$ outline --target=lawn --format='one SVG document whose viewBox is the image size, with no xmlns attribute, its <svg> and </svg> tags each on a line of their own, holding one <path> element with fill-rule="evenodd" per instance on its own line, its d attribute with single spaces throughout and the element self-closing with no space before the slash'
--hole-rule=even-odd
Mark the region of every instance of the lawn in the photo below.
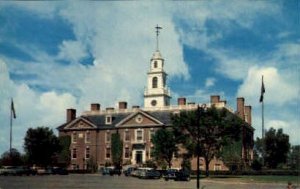
<svg viewBox="0 0 300 189">
<path fill-rule="evenodd" d="M 262 175 L 254 176 L 256 175 L 238 176 L 231 176 L 225 175 L 227 176 L 223 176 L 219 175 L 221 176 L 212 176 L 208 178 L 201 178 L 201 180 L 209 180 L 234 182 L 238 182 L 251 183 L 251 182 L 256 183 L 281 183 L 285 184 L 286 183 L 291 182 L 295 184 L 300 184 L 300 177 L 298 176 L 279 176 L 269 175 L 271 176 L 266 175 Z"/>
</svg>

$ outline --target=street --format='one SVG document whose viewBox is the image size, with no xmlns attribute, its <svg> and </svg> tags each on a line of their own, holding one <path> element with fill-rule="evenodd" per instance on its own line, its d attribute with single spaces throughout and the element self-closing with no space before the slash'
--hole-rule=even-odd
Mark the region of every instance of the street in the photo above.
<svg viewBox="0 0 300 189">
<path fill-rule="evenodd" d="M 0 189 L 196 189 L 196 180 L 191 180 L 190 182 L 168 181 L 164 181 L 163 179 L 155 180 L 145 180 L 131 177 L 119 176 L 104 176 L 97 174 L 71 174 L 66 176 L 58 175 L 36 176 L 0 176 Z M 270 189 L 268 188 L 277 189 L 282 189 L 286 188 L 286 185 L 280 184 L 278 185 L 272 184 L 239 183 L 227 182 L 222 181 L 201 180 L 201 184 L 200 188 L 204 187 L 206 189 Z"/>
</svg>

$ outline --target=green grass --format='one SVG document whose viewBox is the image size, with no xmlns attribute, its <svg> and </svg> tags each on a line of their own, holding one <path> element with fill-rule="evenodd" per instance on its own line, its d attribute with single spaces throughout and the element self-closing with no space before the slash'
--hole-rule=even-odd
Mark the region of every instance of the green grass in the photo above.
<svg viewBox="0 0 300 189">
<path fill-rule="evenodd" d="M 286 183 L 291 182 L 297 184 L 295 183 L 300 183 L 300 177 L 298 176 L 276 176 L 272 175 L 268 176 L 269 175 L 250 176 L 223 176 L 219 175 L 221 176 L 212 176 L 208 178 L 206 178 L 204 179 L 217 180 L 215 181 L 221 180 L 219 181 L 239 182 L 252 183 L 250 182 L 259 183 Z M 201 179 L 203 179 L 202 177 Z"/>
</svg>

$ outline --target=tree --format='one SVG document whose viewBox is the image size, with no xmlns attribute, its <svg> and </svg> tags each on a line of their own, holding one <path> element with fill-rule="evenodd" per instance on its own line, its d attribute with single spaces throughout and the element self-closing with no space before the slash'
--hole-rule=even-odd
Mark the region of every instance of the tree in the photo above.
<svg viewBox="0 0 300 189">
<path fill-rule="evenodd" d="M 22 165 L 24 163 L 23 158 L 20 152 L 16 149 L 12 148 L 11 151 L 7 151 L 2 154 L 1 157 L 0 161 L 0 165 L 11 166 L 15 166 Z"/>
<path fill-rule="evenodd" d="M 205 160 L 206 168 L 206 176 L 209 176 L 209 164 L 212 159 L 220 154 L 221 148 L 240 139 L 243 123 L 241 119 L 224 108 L 220 109 L 216 109 L 215 107 L 205 109 L 200 107 L 197 111 L 183 111 L 178 115 L 172 116 L 172 123 L 173 121 L 175 135 L 178 142 L 183 144 L 190 154 L 197 155 L 198 152 Z M 197 145 L 196 145 L 198 138 L 200 141 L 200 147 L 199 152 L 197 149 Z"/>
<path fill-rule="evenodd" d="M 152 154 L 159 162 L 159 160 L 164 161 L 168 164 L 169 168 L 171 168 L 171 164 L 174 153 L 176 153 L 178 149 L 177 150 L 176 143 L 174 133 L 165 128 L 161 128 L 163 129 L 160 129 L 154 134 L 152 138 L 152 142 L 154 146 L 154 148 L 152 152 Z"/>
<path fill-rule="evenodd" d="M 52 165 L 53 156 L 60 151 L 60 147 L 58 138 L 56 137 L 51 129 L 47 127 L 38 127 L 34 129 L 33 128 L 29 128 L 26 133 L 24 146 L 28 159 L 31 164 L 35 164 L 39 166 L 43 166 L 45 167 L 49 165 Z"/>
<path fill-rule="evenodd" d="M 59 166 L 67 167 L 70 163 L 71 158 L 70 155 L 71 155 L 70 151 L 71 137 L 67 135 L 66 136 L 62 136 L 58 137 L 60 148 L 60 150 L 58 154 L 57 161 L 57 162 Z"/>
<path fill-rule="evenodd" d="M 228 167 L 230 171 L 236 171 L 241 169 L 243 164 L 241 157 L 242 151 L 241 145 L 241 141 L 237 142 L 233 142 L 232 144 L 224 146 L 221 151 L 221 154 L 222 160 L 227 167 Z"/>
<path fill-rule="evenodd" d="M 112 163 L 113 163 L 115 167 L 119 169 L 121 165 L 123 152 L 123 145 L 122 141 L 120 137 L 120 135 L 117 131 L 117 133 L 113 133 L 111 137 L 112 137 L 111 139 L 111 143 L 112 159 Z"/>
<path fill-rule="evenodd" d="M 276 131 L 276 129 L 272 128 L 271 128 L 266 132 L 264 140 L 265 150 L 264 157 L 266 165 L 270 168 L 277 168 L 277 166 L 281 163 L 286 163 L 287 161 L 288 153 L 290 149 L 289 136 L 286 134 L 284 134 L 282 129 L 281 128 Z"/>
<path fill-rule="evenodd" d="M 300 168 L 300 145 L 294 145 L 296 146 L 292 146 L 288 156 L 288 163 L 291 168 L 292 169 L 299 170 Z"/>
</svg>

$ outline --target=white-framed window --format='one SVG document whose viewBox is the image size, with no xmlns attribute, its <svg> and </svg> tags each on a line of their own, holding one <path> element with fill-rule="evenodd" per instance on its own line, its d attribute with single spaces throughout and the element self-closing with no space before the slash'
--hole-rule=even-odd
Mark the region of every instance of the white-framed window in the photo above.
<svg viewBox="0 0 300 189">
<path fill-rule="evenodd" d="M 109 125 L 112 124 L 112 116 L 110 115 L 106 115 L 105 124 Z"/>
<path fill-rule="evenodd" d="M 130 141 L 130 133 L 128 129 L 127 128 L 124 132 L 124 141 Z"/>
<path fill-rule="evenodd" d="M 88 145 L 85 150 L 85 158 L 88 159 L 90 158 L 90 147 Z"/>
<path fill-rule="evenodd" d="M 157 77 L 153 77 L 152 80 L 152 88 L 157 88 L 158 86 L 158 78 Z"/>
<path fill-rule="evenodd" d="M 129 159 L 130 157 L 130 150 L 128 146 L 126 146 L 124 150 L 124 157 L 125 159 Z"/>
<path fill-rule="evenodd" d="M 149 131 L 149 141 L 151 141 L 153 136 L 155 133 L 154 129 L 152 127 Z"/>
<path fill-rule="evenodd" d="M 157 61 L 154 61 L 154 68 L 157 68 Z"/>
<path fill-rule="evenodd" d="M 76 159 L 77 157 L 77 150 L 78 149 L 74 148 L 72 150 L 72 159 Z"/>
<path fill-rule="evenodd" d="M 74 131 L 72 134 L 71 141 L 72 139 L 72 143 L 77 143 L 77 133 Z"/>
<path fill-rule="evenodd" d="M 106 148 L 106 153 L 105 157 L 106 159 L 110 159 L 111 157 L 111 149 L 108 145 Z"/>
<path fill-rule="evenodd" d="M 141 128 L 137 129 L 135 135 L 136 133 L 136 138 L 135 138 L 137 142 L 143 142 L 144 139 L 143 134 L 143 129 L 139 129 Z"/>
<path fill-rule="evenodd" d="M 91 137 L 90 138 L 90 134 L 91 136 L 90 131 L 86 131 L 85 136 L 85 141 L 86 143 L 90 143 Z"/>
<path fill-rule="evenodd" d="M 107 130 L 105 134 L 105 141 L 108 143 L 110 143 L 111 139 L 111 134 L 109 130 Z"/>
<path fill-rule="evenodd" d="M 217 171 L 222 170 L 221 164 L 215 164 L 214 166 L 214 170 Z"/>
</svg>

